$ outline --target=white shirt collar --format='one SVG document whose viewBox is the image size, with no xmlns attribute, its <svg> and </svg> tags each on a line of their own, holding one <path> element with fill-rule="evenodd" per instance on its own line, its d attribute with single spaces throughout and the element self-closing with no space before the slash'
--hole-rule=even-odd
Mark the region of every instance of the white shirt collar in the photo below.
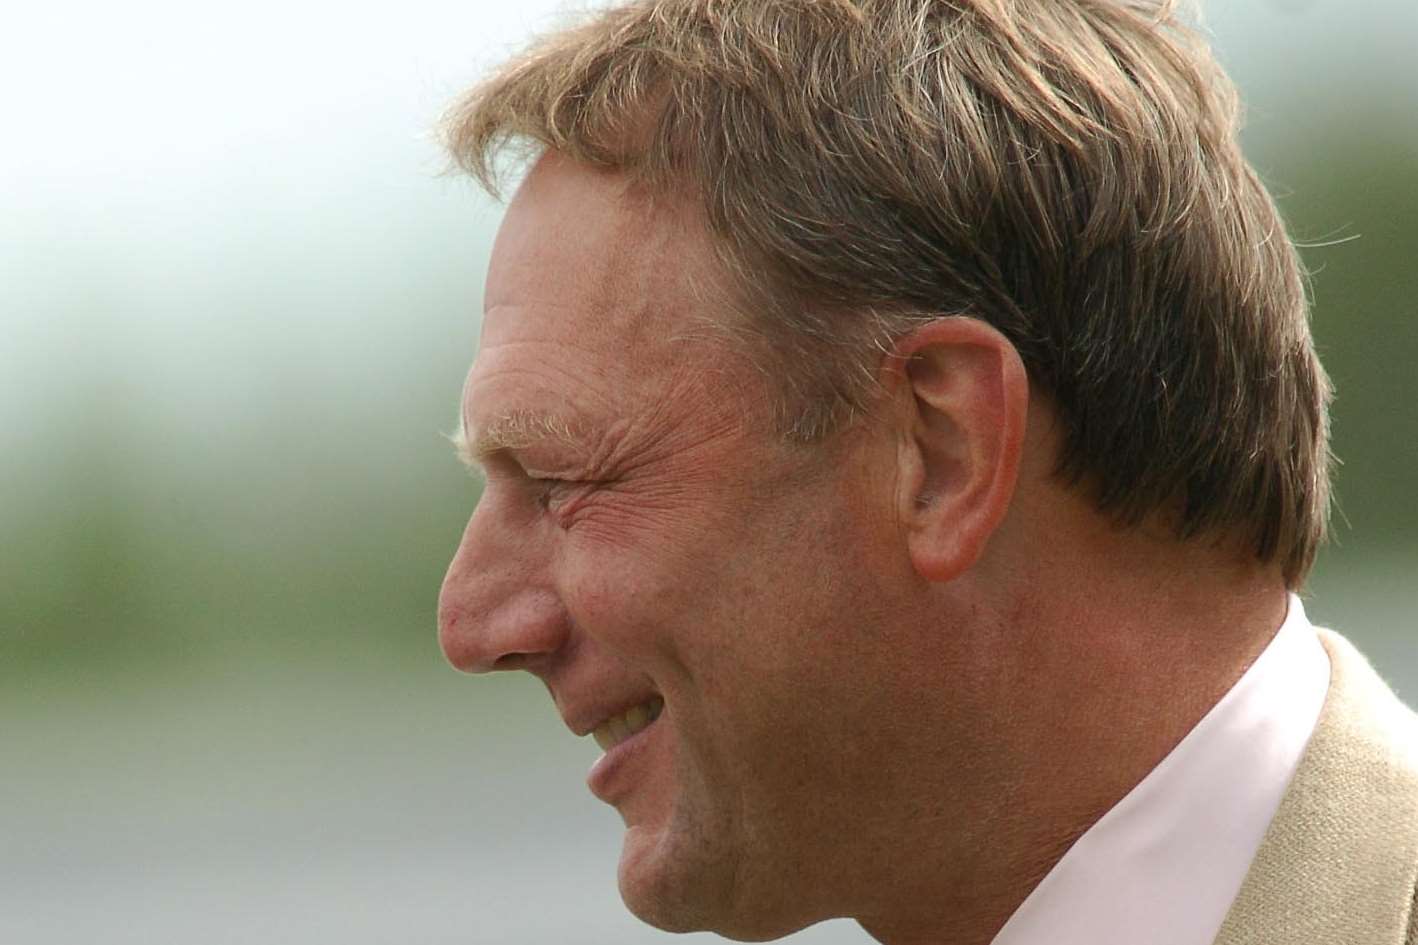
<svg viewBox="0 0 1418 945">
<path fill-rule="evenodd" d="M 1259 658 L 1158 766 L 1076 841 L 992 940 L 997 945 L 1211 945 L 1238 891 L 1318 720 L 1329 685 L 1329 660 L 1297 597 L 1290 596 L 1287 618 Z"/>
</svg>

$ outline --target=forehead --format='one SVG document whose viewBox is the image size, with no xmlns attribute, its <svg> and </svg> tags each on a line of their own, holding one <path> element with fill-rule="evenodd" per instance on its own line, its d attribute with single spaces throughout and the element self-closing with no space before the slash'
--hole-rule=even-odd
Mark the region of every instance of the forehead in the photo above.
<svg viewBox="0 0 1418 945">
<path fill-rule="evenodd" d="M 552 153 L 539 161 L 517 192 L 500 227 L 490 263 L 485 295 L 487 316 L 507 306 L 557 309 L 566 327 L 574 326 L 583 345 L 607 344 L 623 351 L 628 345 L 660 347 L 659 340 L 690 329 L 697 320 L 710 325 L 725 313 L 713 311 L 727 294 L 715 290 L 721 281 L 706 230 L 690 202 L 651 196 L 631 186 L 625 176 L 588 167 Z M 517 333 L 519 319 L 484 318 L 484 341 L 500 342 L 504 333 Z M 523 324 L 524 332 L 541 326 Z"/>
<path fill-rule="evenodd" d="M 464 400 L 465 421 L 481 425 L 506 412 L 534 409 L 559 414 L 574 422 L 578 414 L 616 412 L 631 403 L 659 399 L 694 376 L 703 377 L 709 348 L 725 345 L 730 317 L 718 265 L 706 233 L 693 210 L 635 192 L 623 176 L 588 168 L 554 154 L 537 163 L 509 206 L 496 241 L 488 273 L 480 348 Z"/>
</svg>

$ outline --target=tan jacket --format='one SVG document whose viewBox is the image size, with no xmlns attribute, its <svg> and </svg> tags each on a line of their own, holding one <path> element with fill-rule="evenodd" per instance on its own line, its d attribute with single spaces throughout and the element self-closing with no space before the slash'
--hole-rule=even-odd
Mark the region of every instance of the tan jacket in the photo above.
<svg viewBox="0 0 1418 945">
<path fill-rule="evenodd" d="M 1216 945 L 1418 945 L 1418 717 L 1401 703 L 1352 645 L 1335 633 L 1319 631 L 1332 665 L 1330 688 L 1316 730 L 1216 940 Z"/>
</svg>

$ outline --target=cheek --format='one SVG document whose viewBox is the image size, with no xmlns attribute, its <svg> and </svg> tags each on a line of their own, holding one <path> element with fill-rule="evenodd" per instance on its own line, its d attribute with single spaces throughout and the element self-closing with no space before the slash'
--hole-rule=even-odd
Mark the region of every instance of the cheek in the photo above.
<svg viewBox="0 0 1418 945">
<path fill-rule="evenodd" d="M 610 488 L 588 496 L 572 510 L 558 541 L 558 568 L 561 586 L 578 625 L 614 649 L 632 650 L 637 657 L 652 649 L 675 649 L 678 636 L 694 633 L 729 580 L 724 574 L 725 562 L 734 557 L 733 528 L 698 504 L 685 503 L 682 496 Z"/>
<path fill-rule="evenodd" d="M 653 546 L 587 542 L 583 550 L 566 556 L 563 569 L 563 596 L 576 628 L 636 673 L 647 675 L 666 700 L 684 737 L 696 743 L 694 753 L 713 753 L 724 732 L 742 726 L 743 715 L 763 700 L 754 691 L 772 675 L 762 671 L 761 632 L 779 619 L 751 603 L 765 588 L 749 587 L 753 573 L 720 543 L 677 544 L 663 535 Z"/>
<path fill-rule="evenodd" d="M 563 596 L 577 629 L 626 661 L 634 669 L 655 677 L 663 672 L 663 663 L 675 649 L 675 638 L 686 621 L 685 615 L 693 612 L 693 590 L 664 555 L 628 546 L 590 540 L 586 535 L 568 534 L 561 556 L 561 581 Z"/>
</svg>

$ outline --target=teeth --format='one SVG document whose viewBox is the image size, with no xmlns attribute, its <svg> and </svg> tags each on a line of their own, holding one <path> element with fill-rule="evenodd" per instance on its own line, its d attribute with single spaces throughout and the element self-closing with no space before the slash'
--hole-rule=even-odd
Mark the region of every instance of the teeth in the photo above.
<svg viewBox="0 0 1418 945">
<path fill-rule="evenodd" d="M 657 696 L 647 702 L 635 706 L 618 715 L 608 719 L 595 729 L 592 735 L 597 744 L 606 752 L 645 728 L 660 716 L 663 706 L 663 699 Z"/>
</svg>

